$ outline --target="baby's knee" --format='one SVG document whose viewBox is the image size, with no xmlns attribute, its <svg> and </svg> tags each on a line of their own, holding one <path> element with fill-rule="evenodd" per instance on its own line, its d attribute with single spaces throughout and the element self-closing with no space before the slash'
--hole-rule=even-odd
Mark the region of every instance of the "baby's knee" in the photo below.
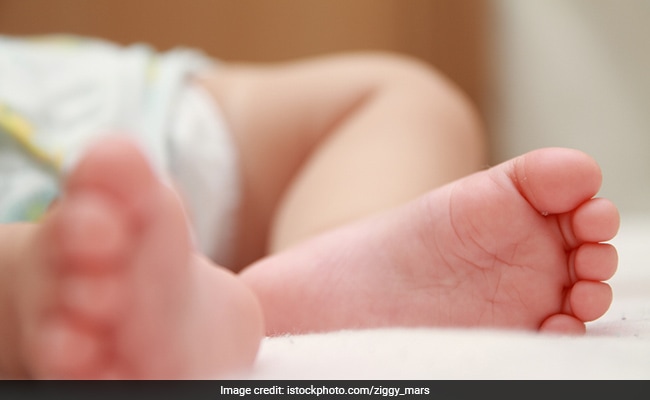
<svg viewBox="0 0 650 400">
<path fill-rule="evenodd" d="M 444 132 L 463 139 L 481 148 L 485 146 L 485 129 L 477 106 L 459 85 L 434 66 L 422 60 L 406 55 L 391 53 L 376 53 L 371 55 L 377 68 L 382 69 L 386 80 L 386 85 L 391 85 L 397 90 L 407 87 L 420 98 L 420 104 L 428 104 L 427 113 L 437 121 L 437 126 L 442 120 Z M 440 134 L 442 130 L 437 130 L 434 134 Z"/>
</svg>

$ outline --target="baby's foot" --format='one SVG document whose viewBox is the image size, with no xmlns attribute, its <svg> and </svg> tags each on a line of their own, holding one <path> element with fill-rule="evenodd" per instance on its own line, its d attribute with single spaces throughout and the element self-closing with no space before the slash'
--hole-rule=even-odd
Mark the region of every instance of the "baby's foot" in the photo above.
<svg viewBox="0 0 650 400">
<path fill-rule="evenodd" d="M 611 288 L 603 282 L 614 274 L 617 262 L 616 250 L 611 246 L 600 242 L 610 240 L 617 232 L 619 219 L 617 210 L 611 202 L 593 197 L 601 185 L 601 173 L 595 162 L 583 153 L 566 149 L 543 149 L 475 174 L 438 189 L 402 207 L 364 221 L 322 235 L 292 249 L 264 260 L 244 271 L 243 276 L 256 290 L 265 312 L 269 334 L 385 326 L 501 327 L 572 333 L 585 332 L 585 322 L 596 319 L 606 312 L 612 300 Z"/>
<path fill-rule="evenodd" d="M 68 179 L 64 195 L 32 237 L 32 255 L 19 273 L 15 295 L 22 334 L 22 347 L 25 371 L 37 378 L 185 378 L 210 377 L 252 364 L 263 332 L 259 308 L 252 294 L 230 273 L 193 254 L 182 207 L 173 193 L 157 180 L 143 157 L 131 143 L 121 138 L 114 138 L 90 149 Z"/>
</svg>

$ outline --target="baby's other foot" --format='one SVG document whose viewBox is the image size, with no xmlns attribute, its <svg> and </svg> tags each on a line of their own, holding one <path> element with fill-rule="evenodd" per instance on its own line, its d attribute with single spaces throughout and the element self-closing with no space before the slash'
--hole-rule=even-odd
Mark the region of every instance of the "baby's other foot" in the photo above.
<svg viewBox="0 0 650 400">
<path fill-rule="evenodd" d="M 232 274 L 193 253 L 183 208 L 176 196 L 156 178 L 145 159 L 134 145 L 125 138 L 108 138 L 90 149 L 66 181 L 65 194 L 34 233 L 29 265 L 21 269 L 16 287 L 17 308 L 22 334 L 21 344 L 26 372 L 35 378 L 184 378 L 213 377 L 249 366 L 254 360 L 263 331 L 260 312 L 255 298 Z"/>
</svg>

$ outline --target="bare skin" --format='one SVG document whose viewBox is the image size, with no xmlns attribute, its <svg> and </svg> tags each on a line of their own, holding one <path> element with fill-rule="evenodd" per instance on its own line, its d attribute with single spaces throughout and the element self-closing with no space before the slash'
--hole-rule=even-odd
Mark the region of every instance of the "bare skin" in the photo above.
<svg viewBox="0 0 650 400">
<path fill-rule="evenodd" d="M 262 313 L 268 335 L 385 326 L 497 327 L 568 333 L 584 333 L 586 322 L 602 316 L 611 302 L 611 291 L 604 282 L 616 271 L 616 249 L 604 243 L 615 235 L 619 223 L 616 208 L 606 199 L 594 199 L 602 179 L 595 161 L 578 151 L 545 148 L 459 180 L 483 163 L 481 131 L 466 103 L 443 78 L 410 61 L 381 56 L 360 56 L 299 63 L 280 68 L 226 67 L 202 81 L 220 103 L 240 149 L 244 191 L 233 270 L 257 260 L 238 277 L 196 254 L 189 241 L 184 211 L 176 196 L 153 176 L 146 162 L 132 144 L 113 138 L 92 149 L 71 175 L 62 198 L 40 225 L 0 225 L 0 321 L 10 321 L 0 327 L 0 371 L 22 377 L 149 378 L 217 376 L 250 366 L 264 331 Z"/>
<path fill-rule="evenodd" d="M 486 165 L 485 141 L 481 122 L 468 99 L 452 82 L 429 66 L 416 60 L 382 53 L 361 53 L 329 56 L 272 65 L 222 65 L 216 74 L 208 74 L 200 80 L 215 97 L 238 146 L 242 180 L 242 198 L 234 261 L 229 267 L 236 271 L 269 254 L 280 251 L 311 236 L 401 204 L 444 184 L 472 173 Z"/>
<path fill-rule="evenodd" d="M 612 301 L 611 289 L 602 281 L 612 276 L 617 266 L 614 247 L 598 243 L 613 238 L 618 228 L 618 212 L 608 200 L 593 198 L 600 185 L 600 171 L 593 160 L 580 152 L 563 149 L 547 149 L 528 154 L 437 189 L 408 204 L 320 236 L 254 264 L 240 275 L 260 299 L 269 334 L 292 333 L 386 326 L 446 326 L 511 328 L 569 333 L 584 333 L 586 322 L 602 316 Z M 211 376 L 251 365 L 263 332 L 258 305 L 248 290 L 229 273 L 198 257 L 190 247 L 182 207 L 164 186 L 154 178 L 142 156 L 126 141 L 113 139 L 91 150 L 69 179 L 65 195 L 42 225 L 25 227 L 21 245 L 31 248 L 29 261 L 16 270 L 8 283 L 14 290 L 11 301 L 15 341 L 0 354 L 13 354 L 2 362 L 12 373 L 38 377 L 92 378 L 119 377 L 155 378 Z M 129 171 L 129 179 L 115 179 L 119 172 Z"/>
<path fill-rule="evenodd" d="M 42 224 L 17 226 L 13 234 L 20 232 L 19 246 L 13 249 L 17 258 L 26 256 L 3 283 L 3 290 L 10 290 L 9 315 L 4 315 L 3 325 L 17 328 L 11 334 L 13 341 L 2 340 L 2 370 L 13 376 L 44 378 L 142 378 L 146 379 L 215 377 L 251 366 L 263 333 L 262 315 L 254 295 L 229 271 L 218 267 L 196 254 L 191 247 L 183 208 L 174 194 L 158 181 L 135 146 L 123 139 L 117 137 L 91 149 L 67 181 L 65 194 Z"/>
<path fill-rule="evenodd" d="M 317 59 L 271 66 L 221 65 L 217 71 L 197 79 L 213 93 L 234 136 L 240 155 L 243 197 L 233 263 L 226 266 L 236 271 L 270 253 L 277 252 L 318 233 L 396 205 L 441 184 L 471 172 L 484 163 L 479 125 L 466 100 L 446 79 L 418 61 L 383 54 L 361 54 Z M 214 343 L 200 354 L 211 354 L 210 349 L 233 348 L 232 360 L 188 356 L 171 351 L 165 357 L 148 359 L 145 355 L 163 347 L 173 350 L 187 345 L 183 335 L 145 333 L 153 326 L 182 325 L 175 316 L 160 315 L 161 306 L 146 301 L 148 288 L 141 299 L 132 286 L 151 284 L 143 277 L 154 272 L 152 264 L 172 265 L 173 255 L 185 254 L 185 245 L 172 245 L 169 241 L 186 242 L 184 229 L 176 239 L 143 235 L 142 242 L 163 242 L 168 257 L 149 255 L 154 244 L 135 252 L 137 240 L 128 239 L 133 248 L 112 251 L 124 259 L 116 262 L 91 260 L 90 266 L 74 254 L 91 251 L 79 242 L 63 251 L 59 242 L 61 220 L 81 221 L 114 214 L 118 216 L 85 224 L 115 232 L 132 223 L 131 212 L 121 215 L 126 204 L 104 201 L 103 191 L 92 196 L 101 200 L 78 202 L 70 183 L 67 194 L 42 225 L 0 225 L 0 256 L 0 320 L 20 322 L 0 325 L 0 370 L 17 376 L 110 377 L 184 376 L 197 371 L 211 374 L 249 364 L 253 338 L 238 346 L 225 345 L 234 340 L 230 335 L 219 339 L 215 320 L 228 327 L 230 319 L 212 311 L 214 304 L 232 297 L 233 309 L 240 307 L 256 309 L 249 300 L 240 300 L 219 285 L 233 278 L 222 270 L 195 279 L 205 286 L 214 285 L 223 297 L 193 288 L 195 282 L 170 266 L 169 278 L 159 274 L 152 282 L 161 280 L 172 287 L 167 294 L 156 294 L 163 305 L 179 301 L 178 310 L 211 310 L 204 322 L 189 319 L 187 330 L 209 332 Z M 95 264 L 106 264 L 106 271 L 127 269 L 140 278 L 109 279 L 125 296 L 104 296 L 108 298 L 125 298 L 155 318 L 140 331 L 132 320 L 109 320 L 109 329 L 130 340 L 116 340 L 97 333 L 98 329 L 77 330 L 75 324 L 60 323 L 69 336 L 89 337 L 86 353 L 65 348 L 73 357 L 47 354 L 56 347 L 37 344 L 53 336 L 40 327 L 44 304 L 63 302 L 64 292 L 83 293 L 83 289 L 66 289 L 53 272 L 76 263 L 71 272 L 93 270 Z M 138 170 L 125 154 L 89 174 L 82 163 L 73 175 L 90 175 L 88 187 L 94 187 L 93 181 L 103 181 L 113 165 L 131 165 L 127 173 L 110 172 L 113 176 L 128 177 Z M 101 311 L 89 312 L 92 328 L 108 324 L 101 318 L 121 305 L 101 304 L 95 296 L 92 302 L 77 301 L 80 309 L 99 307 Z M 241 320 L 233 326 L 244 328 L 249 314 L 253 326 L 259 325 L 254 311 L 236 313 Z M 188 256 L 191 271 L 203 271 L 208 264 L 202 257 Z M 126 199 L 148 198 L 139 185 L 127 185 L 130 192 Z M 24 260 L 22 255 L 42 248 L 43 254 L 54 253 L 45 259 Z M 205 295 L 206 302 L 190 300 L 175 292 Z M 179 215 L 178 206 L 173 205 L 160 214 Z M 238 283 L 234 283 L 231 291 L 246 298 Z M 16 293 L 22 286 L 30 287 L 26 294 Z M 91 210 L 84 216 L 71 210 Z M 154 343 L 146 339 L 149 335 L 159 340 Z M 204 340 L 194 338 L 193 343 L 204 344 Z M 142 210 L 153 214 L 156 221 L 156 210 Z M 262 329 L 251 329 L 253 337 Z M 131 253 L 141 254 L 131 261 Z M 161 223 L 171 218 L 159 217 Z"/>
<path fill-rule="evenodd" d="M 401 207 L 320 236 L 292 249 L 256 263 L 242 273 L 242 277 L 254 290 L 261 300 L 269 334 L 390 326 L 486 327 L 549 331 L 569 334 L 585 332 L 585 323 L 604 315 L 612 300 L 611 288 L 603 282 L 614 274 L 617 264 L 616 248 L 602 242 L 612 239 L 618 230 L 619 218 L 616 208 L 609 200 L 593 198 L 601 185 L 601 173 L 596 163 L 585 154 L 569 149 L 543 149 L 451 183 Z"/>
</svg>

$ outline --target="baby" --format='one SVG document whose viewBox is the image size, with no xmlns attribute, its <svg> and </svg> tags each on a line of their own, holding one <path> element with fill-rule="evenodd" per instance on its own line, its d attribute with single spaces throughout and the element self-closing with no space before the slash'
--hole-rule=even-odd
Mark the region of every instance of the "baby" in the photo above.
<svg viewBox="0 0 650 400">
<path fill-rule="evenodd" d="M 73 37 L 37 39 L 0 37 L 0 249 L 0 372 L 7 377 L 36 378 L 214 378 L 250 367 L 263 336 L 378 327 L 486 327 L 570 334 L 585 333 L 585 323 L 605 314 L 613 298 L 606 281 L 613 276 L 617 265 L 616 249 L 605 243 L 616 235 L 620 216 L 609 200 L 595 197 L 602 182 L 597 162 L 580 151 L 561 148 L 539 149 L 485 170 L 485 145 L 481 124 L 467 99 L 440 74 L 417 61 L 390 54 L 346 54 L 272 65 L 233 65 L 216 62 L 197 53 L 181 51 L 159 54 L 144 46 L 119 47 L 109 43 Z"/>
</svg>

